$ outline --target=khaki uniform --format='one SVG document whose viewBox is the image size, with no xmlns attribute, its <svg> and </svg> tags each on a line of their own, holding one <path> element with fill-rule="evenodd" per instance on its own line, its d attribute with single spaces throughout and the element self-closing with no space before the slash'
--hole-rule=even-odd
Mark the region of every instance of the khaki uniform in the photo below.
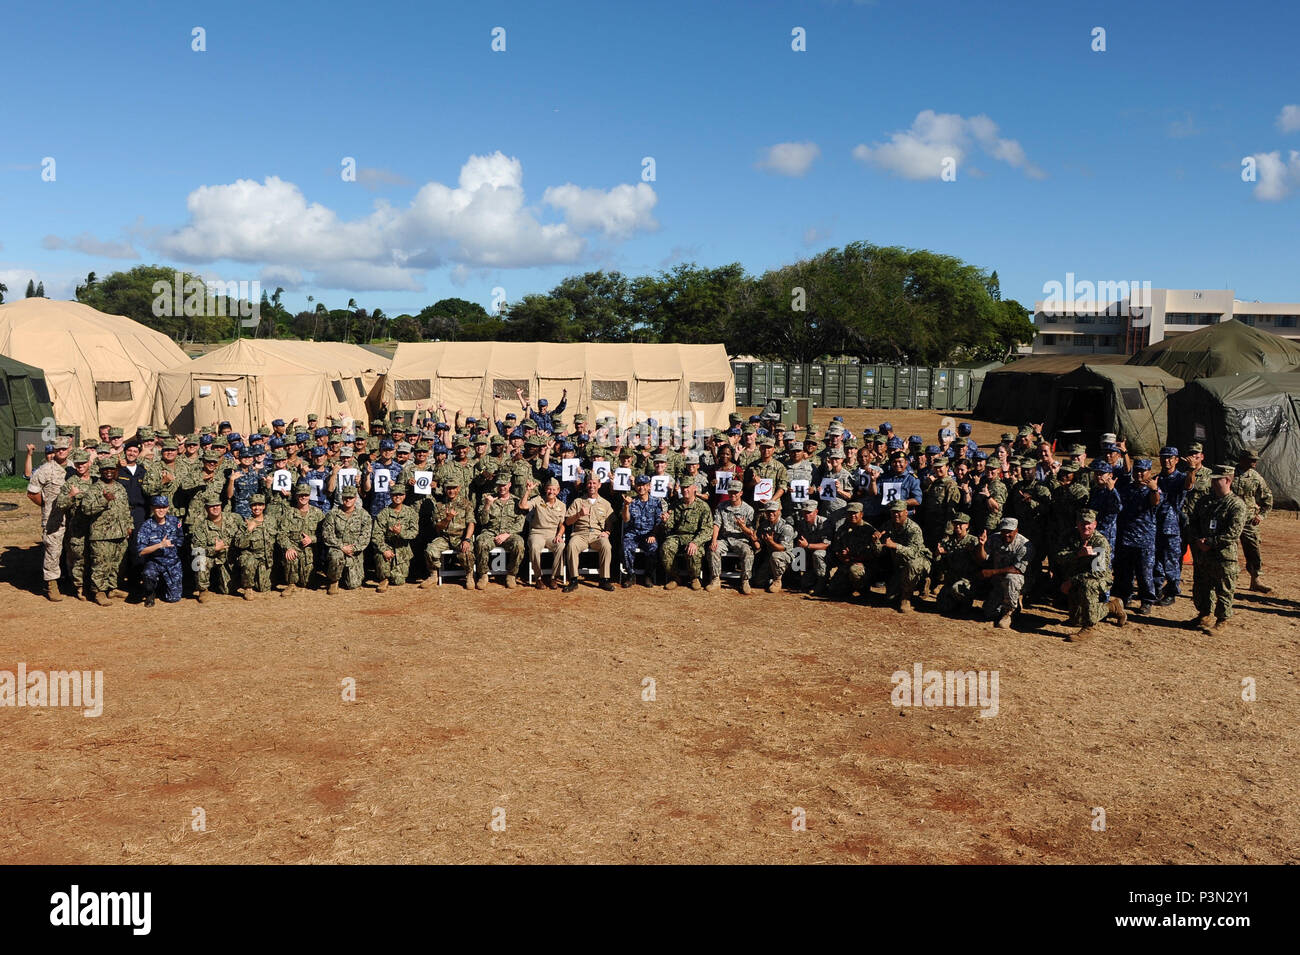
<svg viewBox="0 0 1300 955">
<path fill-rule="evenodd" d="M 614 510 L 609 501 L 597 494 L 596 499 L 584 498 L 575 499 L 569 506 L 566 517 L 578 517 L 570 526 L 568 542 L 565 553 L 568 572 L 570 581 L 578 580 L 578 561 L 580 553 L 589 549 L 597 551 L 598 555 L 601 580 L 610 579 L 613 549 L 612 541 Z"/>
<path fill-rule="evenodd" d="M 552 549 L 556 551 L 554 569 L 558 573 L 560 555 L 555 540 L 556 534 L 565 521 L 566 509 L 564 503 L 558 499 L 548 504 L 544 498 L 538 499 L 534 498 L 532 502 L 527 521 L 528 530 L 527 551 L 534 580 L 540 580 L 542 575 L 541 556 L 544 550 Z"/>
<path fill-rule="evenodd" d="M 41 521 L 43 552 L 43 580 L 56 582 L 62 575 L 61 563 L 66 527 L 65 510 L 60 493 L 65 482 L 66 468 L 50 458 L 34 470 L 28 484 L 27 492 L 41 495 Z"/>
</svg>

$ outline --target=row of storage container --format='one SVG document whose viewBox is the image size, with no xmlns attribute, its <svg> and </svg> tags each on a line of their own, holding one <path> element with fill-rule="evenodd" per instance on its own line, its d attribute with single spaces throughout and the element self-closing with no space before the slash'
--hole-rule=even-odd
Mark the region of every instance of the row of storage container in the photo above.
<svg viewBox="0 0 1300 955">
<path fill-rule="evenodd" d="M 817 407 L 842 408 L 918 409 L 969 411 L 976 405 L 984 374 L 989 368 L 901 366 L 869 364 L 758 362 L 733 362 L 737 407 L 760 406 L 772 398 L 810 398 Z"/>
</svg>

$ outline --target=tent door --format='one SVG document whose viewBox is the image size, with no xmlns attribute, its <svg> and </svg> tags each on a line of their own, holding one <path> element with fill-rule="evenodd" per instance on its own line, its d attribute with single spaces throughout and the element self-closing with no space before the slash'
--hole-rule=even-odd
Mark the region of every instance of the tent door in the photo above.
<svg viewBox="0 0 1300 955">
<path fill-rule="evenodd" d="M 222 421 L 229 421 L 236 432 L 247 435 L 255 424 L 257 408 L 251 406 L 255 399 L 251 392 L 249 379 L 244 376 L 213 376 L 193 379 L 193 397 L 194 417 L 193 426 L 196 430 L 207 425 L 215 425 Z"/>
</svg>

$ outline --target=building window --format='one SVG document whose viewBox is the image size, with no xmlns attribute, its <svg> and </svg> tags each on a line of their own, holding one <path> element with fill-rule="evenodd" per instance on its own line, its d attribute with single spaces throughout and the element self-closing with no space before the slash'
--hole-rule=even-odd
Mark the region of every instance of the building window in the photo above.
<svg viewBox="0 0 1300 955">
<path fill-rule="evenodd" d="M 1275 316 L 1275 326 L 1293 328 L 1297 326 L 1297 316 L 1292 315 Z"/>
</svg>

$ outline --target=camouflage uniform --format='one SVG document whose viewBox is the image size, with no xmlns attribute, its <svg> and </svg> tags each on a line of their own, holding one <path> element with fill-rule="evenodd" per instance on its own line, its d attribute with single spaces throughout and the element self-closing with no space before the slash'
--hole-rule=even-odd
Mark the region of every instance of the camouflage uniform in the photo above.
<svg viewBox="0 0 1300 955">
<path fill-rule="evenodd" d="M 365 578 L 364 553 L 371 540 L 371 517 L 360 505 L 359 501 L 349 515 L 342 506 L 332 509 L 321 524 L 321 539 L 324 546 L 326 559 L 325 574 L 330 585 L 340 585 L 345 589 L 352 589 L 362 586 Z M 342 548 L 349 545 L 354 549 L 351 555 L 345 554 Z"/>
<path fill-rule="evenodd" d="M 941 614 L 948 615 L 969 611 L 974 599 L 974 590 L 979 568 L 978 551 L 979 539 L 968 532 L 958 536 L 954 530 L 941 541 L 943 552 L 935 557 L 933 578 L 941 587 L 937 600 L 937 607 Z"/>
<path fill-rule="evenodd" d="M 1212 493 L 1201 499 L 1188 525 L 1194 563 L 1193 596 L 1194 606 L 1201 616 L 1214 615 L 1219 621 L 1232 617 L 1234 595 L 1239 569 L 1237 543 L 1249 518 L 1249 505 L 1234 492 L 1217 499 Z M 1210 549 L 1204 553 L 1194 543 L 1202 538 L 1207 539 Z"/>
<path fill-rule="evenodd" d="M 999 534 L 987 549 L 990 569 L 998 569 L 1015 566 L 1021 573 L 998 575 L 992 578 L 990 591 L 983 603 L 984 616 L 986 620 L 996 620 L 1011 613 L 1018 608 L 1021 593 L 1026 583 L 1026 571 L 1032 561 L 1032 543 L 1022 534 L 1018 534 L 1008 546 Z"/>
<path fill-rule="evenodd" d="M 100 480 L 78 497 L 79 510 L 91 521 L 88 534 L 91 554 L 91 590 L 97 594 L 117 591 L 119 584 L 119 577 L 127 552 L 129 539 L 134 530 L 126 486 L 118 482 L 107 482 Z M 107 496 L 110 492 L 114 495 L 111 501 Z"/>
<path fill-rule="evenodd" d="M 278 529 L 276 519 L 268 510 L 264 510 L 261 522 L 254 527 L 251 520 L 246 520 L 234 542 L 238 555 L 237 560 L 244 589 L 265 592 L 271 590 L 275 551 Z"/>
<path fill-rule="evenodd" d="M 667 579 L 672 584 L 679 551 L 693 582 L 700 576 L 704 553 L 712 537 L 713 515 L 707 503 L 697 497 L 689 506 L 684 500 L 679 500 L 672 505 L 665 522 L 666 534 L 660 553 L 661 566 Z M 694 556 L 689 555 L 686 551 L 691 542 L 698 546 Z"/>
<path fill-rule="evenodd" d="M 314 568 L 315 554 L 320 541 L 320 526 L 326 515 L 321 509 L 309 503 L 305 513 L 294 507 L 284 509 L 277 517 L 277 542 L 279 546 L 286 585 L 293 587 L 309 587 Z M 291 549 L 297 552 L 295 559 L 289 561 L 286 552 Z M 312 539 L 312 544 L 304 546 L 301 539 L 305 535 Z"/>
<path fill-rule="evenodd" d="M 168 512 L 162 524 L 157 523 L 152 516 L 144 521 L 136 531 L 136 552 L 160 543 L 165 539 L 170 540 L 172 546 L 156 550 L 143 557 L 140 577 L 146 596 L 157 593 L 164 602 L 173 603 L 182 598 L 183 578 L 181 556 L 184 535 L 178 517 Z"/>
<path fill-rule="evenodd" d="M 856 525 L 846 518 L 835 530 L 831 550 L 832 569 L 827 586 L 828 596 L 839 598 L 850 596 L 859 590 L 865 595 L 872 583 L 871 570 L 881 551 L 881 545 L 875 537 L 875 527 L 865 522 Z M 847 561 L 840 556 L 843 550 L 849 551 Z"/>
<path fill-rule="evenodd" d="M 1095 531 L 1088 540 L 1084 541 L 1076 528 L 1067 541 L 1054 555 L 1054 562 L 1060 569 L 1061 577 L 1070 584 L 1068 596 L 1069 616 L 1067 625 L 1085 630 L 1093 628 L 1105 618 L 1108 612 L 1108 596 L 1112 582 L 1111 549 L 1105 536 Z M 1094 555 L 1078 555 L 1085 546 L 1094 549 Z"/>
<path fill-rule="evenodd" d="M 50 457 L 33 471 L 27 489 L 28 494 L 38 494 L 42 497 L 41 510 L 41 521 L 43 552 L 43 579 L 51 589 L 52 599 L 57 598 L 57 582 L 62 575 L 61 563 L 66 529 L 66 512 L 61 491 L 66 480 L 67 468 Z"/>
<path fill-rule="evenodd" d="M 1244 554 L 1246 569 L 1252 579 L 1259 577 L 1262 567 L 1260 525 L 1250 523 L 1257 515 L 1261 521 L 1267 518 L 1273 507 L 1273 497 L 1270 487 L 1255 467 L 1245 471 L 1238 471 L 1231 487 L 1232 493 L 1243 500 L 1247 507 L 1245 524 L 1240 536 L 1241 548 Z"/>
<path fill-rule="evenodd" d="M 60 490 L 57 505 L 65 513 L 65 524 L 63 538 L 64 553 L 71 582 L 76 596 L 84 596 L 84 585 L 88 572 L 88 537 L 91 520 L 81 509 L 78 502 L 96 482 L 88 478 L 82 478 L 74 473 L 66 479 Z"/>
<path fill-rule="evenodd" d="M 525 515 L 518 509 L 518 499 L 511 495 L 503 499 L 498 497 L 486 498 L 479 508 L 476 521 L 475 558 L 479 581 L 489 575 L 492 549 L 499 546 L 504 549 L 506 556 L 506 573 L 511 578 L 517 574 L 524 550 L 522 535 Z M 497 534 L 510 534 L 506 541 L 499 545 L 493 541 Z"/>
<path fill-rule="evenodd" d="M 760 523 L 757 530 L 760 546 L 759 552 L 756 556 L 753 574 L 753 585 L 759 587 L 766 587 L 775 582 L 780 582 L 786 572 L 790 567 L 793 555 L 795 532 L 790 523 L 783 519 L 771 526 L 765 517 Z M 785 550 L 777 550 L 768 544 L 769 533 L 772 540 L 782 546 Z"/>
<path fill-rule="evenodd" d="M 425 549 L 425 564 L 431 576 L 430 580 L 436 582 L 443 552 L 449 550 L 453 552 L 452 561 L 466 572 L 466 586 L 475 574 L 475 560 L 472 542 L 468 553 L 462 550 L 462 543 L 469 528 L 474 522 L 474 511 L 473 507 L 463 488 L 455 501 L 426 501 L 423 507 L 426 522 L 431 538 Z M 448 522 L 445 527 L 438 526 L 444 521 Z"/>
<path fill-rule="evenodd" d="M 728 555 L 740 556 L 742 580 L 748 581 L 752 575 L 755 556 L 753 546 L 748 537 L 740 528 L 739 523 L 743 521 L 751 530 L 755 527 L 754 509 L 742 501 L 734 505 L 727 501 L 713 512 L 713 526 L 718 529 L 717 550 L 709 549 L 708 562 L 711 581 L 720 581 L 722 558 Z"/>
<path fill-rule="evenodd" d="M 824 593 L 827 581 L 828 565 L 828 549 L 806 549 L 805 554 L 805 568 L 800 579 L 800 586 L 804 591 L 812 593 Z M 795 540 L 802 537 L 810 544 L 831 543 L 833 538 L 833 531 L 824 518 L 812 511 L 814 517 L 811 525 L 807 519 L 808 512 L 802 510 L 794 527 Z"/>
<path fill-rule="evenodd" d="M 397 585 L 404 583 L 409 573 L 412 556 L 412 544 L 419 532 L 419 513 L 411 506 L 404 504 L 400 510 L 391 505 L 383 509 L 374 519 L 371 540 L 375 555 L 376 572 L 381 581 L 387 579 L 390 584 Z M 384 556 L 384 550 L 392 550 L 393 556 L 391 560 Z"/>
<path fill-rule="evenodd" d="M 889 556 L 892 568 L 892 574 L 888 592 L 889 596 L 909 599 L 916 590 L 923 585 L 930 568 L 932 553 L 926 546 L 922 529 L 914 520 L 909 520 L 900 527 L 891 523 L 885 526 L 886 536 L 898 544 L 897 548 L 882 548 L 881 552 Z"/>
<path fill-rule="evenodd" d="M 220 524 L 212 522 L 205 511 L 203 517 L 189 521 L 188 526 L 191 564 L 195 572 L 197 590 L 230 594 L 234 590 L 235 568 L 239 565 L 234 551 L 234 541 L 243 530 L 243 519 L 232 511 L 226 510 L 221 513 Z M 220 550 L 214 549 L 219 540 L 225 545 Z"/>
</svg>

